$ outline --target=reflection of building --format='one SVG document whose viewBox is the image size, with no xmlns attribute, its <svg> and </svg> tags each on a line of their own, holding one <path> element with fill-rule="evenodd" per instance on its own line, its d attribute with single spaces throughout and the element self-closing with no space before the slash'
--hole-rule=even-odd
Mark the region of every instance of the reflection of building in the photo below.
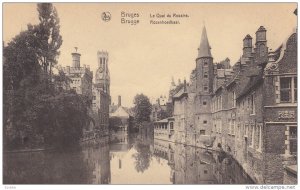
<svg viewBox="0 0 300 190">
<path fill-rule="evenodd" d="M 116 132 L 118 133 L 111 134 L 110 137 L 110 156 L 112 160 L 112 167 L 115 167 L 113 168 L 111 169 L 114 171 L 118 169 L 122 169 L 122 161 L 124 157 L 127 153 L 130 148 L 131 148 L 129 140 L 130 140 L 128 134 L 120 132 Z M 116 168 L 117 164 L 118 165 L 118 168 Z M 116 164 L 116 161 L 117 162 L 119 163 Z"/>
<path fill-rule="evenodd" d="M 174 118 L 172 117 L 171 117 L 158 121 L 154 122 L 154 138 L 157 139 L 163 140 L 170 141 L 174 142 Z"/>
<path fill-rule="evenodd" d="M 86 163 L 89 171 L 93 171 L 89 178 L 89 183 L 98 184 L 109 184 L 111 181 L 110 161 L 109 156 L 109 146 L 106 140 L 102 143 L 98 145 L 100 146 L 97 145 L 97 147 L 88 145 L 83 148 L 83 152 L 85 160 Z"/>
<path fill-rule="evenodd" d="M 154 150 L 153 152 L 154 156 L 158 157 L 159 159 L 163 159 L 168 161 L 168 165 L 169 165 L 171 169 L 170 172 L 170 183 L 171 181 L 174 185 L 175 182 L 174 179 L 175 181 L 174 175 L 175 177 L 174 168 L 175 164 L 174 159 L 174 145 L 176 144 L 170 143 L 166 141 L 156 140 L 155 138 L 154 143 Z"/>
<path fill-rule="evenodd" d="M 171 169 L 170 174 L 170 181 L 174 184 L 209 184 L 216 183 L 215 177 L 214 177 L 213 173 L 215 161 L 212 155 L 204 152 L 202 149 L 189 146 L 185 146 L 181 144 L 173 144 L 175 143 L 154 139 L 154 155 L 160 159 L 167 160 L 169 165 Z"/>
<path fill-rule="evenodd" d="M 297 109 L 297 34 L 293 32 L 280 48 L 268 53 L 266 30 L 262 25 L 256 32 L 255 47 L 252 46 L 252 37 L 247 34 L 243 41 L 243 55 L 231 68 L 229 58 L 219 63 L 213 63 L 213 58 L 211 54 L 205 27 L 203 29 L 202 36 L 195 67 L 190 76 L 190 83 L 185 82 L 177 93 L 173 95 L 175 142 L 199 146 L 208 146 L 212 144 L 216 147 L 220 147 L 235 158 L 252 178 L 258 183 L 283 183 L 284 169 L 296 164 L 297 144 L 297 119 L 296 115 Z"/>
</svg>

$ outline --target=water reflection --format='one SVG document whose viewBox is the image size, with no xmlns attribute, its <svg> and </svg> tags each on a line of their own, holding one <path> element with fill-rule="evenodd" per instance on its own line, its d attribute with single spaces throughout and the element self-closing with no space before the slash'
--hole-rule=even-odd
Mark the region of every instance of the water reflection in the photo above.
<svg viewBox="0 0 300 190">
<path fill-rule="evenodd" d="M 99 139 L 93 142 L 87 142 L 82 146 L 80 150 L 65 152 L 53 152 L 17 153 L 4 154 L 4 183 L 7 184 L 211 184 L 220 183 L 227 184 L 231 183 L 238 184 L 245 184 L 252 183 L 251 179 L 245 174 L 240 166 L 230 157 L 222 153 L 211 153 L 199 148 L 191 147 L 159 140 L 154 140 L 151 132 L 141 132 L 138 134 L 115 134 L 109 138 L 105 138 Z"/>
</svg>

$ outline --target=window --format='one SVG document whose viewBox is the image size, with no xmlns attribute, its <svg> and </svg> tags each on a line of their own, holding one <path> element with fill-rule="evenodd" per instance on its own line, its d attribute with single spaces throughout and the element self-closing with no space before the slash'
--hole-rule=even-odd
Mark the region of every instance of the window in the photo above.
<svg viewBox="0 0 300 190">
<path fill-rule="evenodd" d="M 237 124 L 237 134 L 236 135 L 239 140 L 240 137 L 240 124 Z"/>
<path fill-rule="evenodd" d="M 297 77 L 294 77 L 294 102 L 297 102 Z"/>
<path fill-rule="evenodd" d="M 234 109 L 236 106 L 236 95 L 234 90 L 232 93 L 232 101 L 233 103 L 232 104 Z"/>
<path fill-rule="evenodd" d="M 205 135 L 205 130 L 200 130 L 200 135 Z"/>
<path fill-rule="evenodd" d="M 258 124 L 257 126 L 258 130 L 258 149 L 257 147 L 258 151 L 260 151 L 261 153 L 262 147 L 262 129 L 263 125 L 262 124 Z"/>
<path fill-rule="evenodd" d="M 205 101 L 203 101 L 203 105 L 207 105 L 207 102 Z"/>
<path fill-rule="evenodd" d="M 96 100 L 96 96 L 93 96 L 93 100 Z"/>
<path fill-rule="evenodd" d="M 205 120 L 204 119 L 203 124 L 207 124 L 207 120 Z"/>
<path fill-rule="evenodd" d="M 280 80 L 280 102 L 287 103 L 292 103 L 297 102 L 297 77 L 281 77 Z"/>
<path fill-rule="evenodd" d="M 204 86 L 204 91 L 207 92 L 208 91 L 208 87 L 206 86 Z"/>
<path fill-rule="evenodd" d="M 173 122 L 170 122 L 170 129 L 171 131 L 174 130 Z"/>
<path fill-rule="evenodd" d="M 231 125 L 232 121 L 230 119 L 229 121 L 228 134 L 231 134 L 231 129 L 232 123 Z"/>
<path fill-rule="evenodd" d="M 234 118 L 231 122 L 231 135 L 235 135 L 235 120 Z"/>
<path fill-rule="evenodd" d="M 289 141 L 290 154 L 297 154 L 297 127 L 295 126 L 290 126 L 289 129 L 289 140 L 290 142 Z"/>
<path fill-rule="evenodd" d="M 251 110 L 251 114 L 255 114 L 255 94 L 253 93 L 250 98 L 251 98 L 251 102 L 249 103 L 251 103 L 250 106 Z"/>
<path fill-rule="evenodd" d="M 255 125 L 251 125 L 252 132 L 251 137 L 250 145 L 253 149 L 254 146 L 254 142 L 255 132 Z"/>
<path fill-rule="evenodd" d="M 281 99 L 280 97 L 281 102 L 291 102 L 291 78 L 289 77 L 284 77 L 286 78 L 281 78 L 280 81 L 280 91 L 281 97 L 280 95 Z"/>
<path fill-rule="evenodd" d="M 244 127 L 244 136 L 247 137 L 248 137 L 248 124 L 245 124 Z"/>
<path fill-rule="evenodd" d="M 250 97 L 248 97 L 247 106 L 248 110 L 250 107 Z"/>
<path fill-rule="evenodd" d="M 208 66 L 208 63 L 206 62 L 203 63 L 204 66 Z"/>
</svg>

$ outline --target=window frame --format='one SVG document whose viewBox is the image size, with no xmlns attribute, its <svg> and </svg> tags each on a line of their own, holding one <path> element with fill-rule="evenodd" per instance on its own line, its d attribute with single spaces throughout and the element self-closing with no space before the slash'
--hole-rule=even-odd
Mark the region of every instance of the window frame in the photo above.
<svg viewBox="0 0 300 190">
<path fill-rule="evenodd" d="M 283 104 L 288 103 L 297 103 L 297 76 L 281 76 L 279 79 L 279 102 Z M 281 79 L 285 79 L 288 78 L 290 79 L 290 87 L 288 88 L 283 88 L 282 90 L 282 86 Z M 290 96 L 288 101 L 283 101 L 282 98 L 282 91 L 288 91 Z"/>
</svg>

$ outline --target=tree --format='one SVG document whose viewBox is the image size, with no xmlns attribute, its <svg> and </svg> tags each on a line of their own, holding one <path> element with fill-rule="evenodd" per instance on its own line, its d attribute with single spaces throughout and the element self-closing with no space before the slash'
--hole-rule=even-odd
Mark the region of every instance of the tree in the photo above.
<svg viewBox="0 0 300 190">
<path fill-rule="evenodd" d="M 148 97 L 142 94 L 137 94 L 134 98 L 134 111 L 135 119 L 136 123 L 149 122 L 150 120 L 151 109 L 152 110 L 151 104 Z"/>
<path fill-rule="evenodd" d="M 53 147 L 64 147 L 77 144 L 82 134 L 83 129 L 89 122 L 88 109 L 90 101 L 85 97 L 78 95 L 71 91 L 61 89 L 56 91 L 56 88 L 69 84 L 69 79 L 61 72 L 53 77 L 51 69 L 57 62 L 57 58 L 62 41 L 59 31 L 59 21 L 56 10 L 51 4 L 47 3 L 38 4 L 39 19 L 40 23 L 37 25 L 28 24 L 27 30 L 22 32 L 13 39 L 3 50 L 4 90 L 4 148 L 16 149 L 17 148 L 32 148 L 39 147 L 46 145 Z"/>
<path fill-rule="evenodd" d="M 39 49 L 38 54 L 39 52 L 39 61 L 45 73 L 49 73 L 51 77 L 52 71 L 52 67 L 56 65 L 57 63 L 57 58 L 60 54 L 59 49 L 62 44 L 62 36 L 60 35 L 60 31 L 59 18 L 55 7 L 50 3 L 38 3 L 37 8 L 37 10 L 39 14 L 39 19 L 40 23 L 36 26 L 34 28 L 37 38 L 41 39 L 38 45 Z"/>
</svg>

